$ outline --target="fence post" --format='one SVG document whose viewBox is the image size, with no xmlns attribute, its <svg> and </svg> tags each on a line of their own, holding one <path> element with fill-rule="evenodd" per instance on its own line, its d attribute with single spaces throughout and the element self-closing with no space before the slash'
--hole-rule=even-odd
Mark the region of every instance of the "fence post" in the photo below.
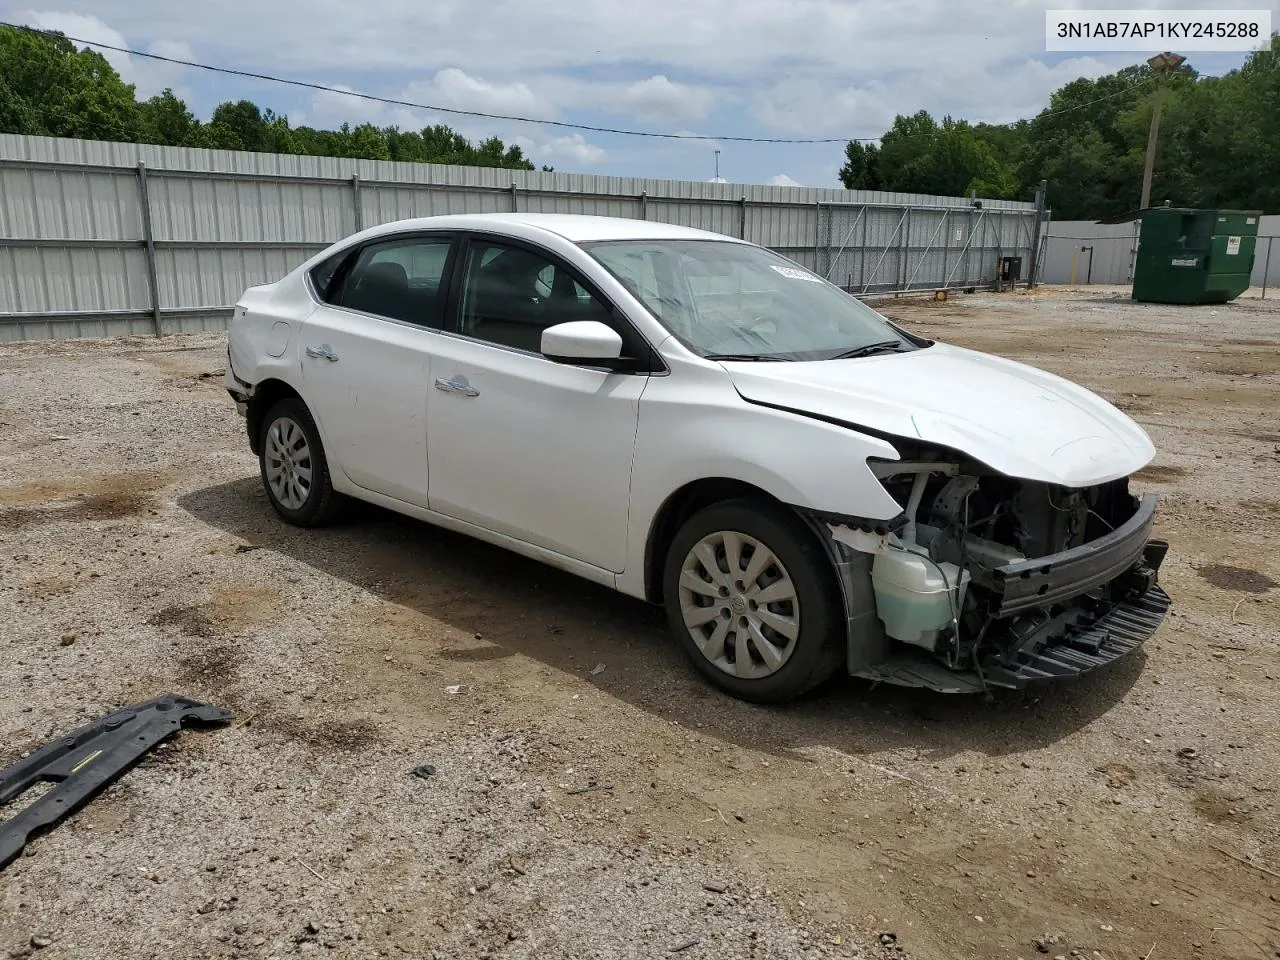
<svg viewBox="0 0 1280 960">
<path fill-rule="evenodd" d="M 822 205 L 821 201 L 815 201 L 814 258 L 814 272 L 821 275 L 821 233 Z"/>
<path fill-rule="evenodd" d="M 900 288 L 905 289 L 907 276 L 907 263 L 911 256 L 910 241 L 912 222 L 910 215 L 910 208 L 908 207 L 905 212 L 904 226 L 902 236 L 902 247 L 900 276 L 898 282 Z"/>
<path fill-rule="evenodd" d="M 161 311 L 158 288 L 158 279 L 154 235 L 149 198 L 147 175 L 145 163 L 140 161 L 137 165 L 141 218 L 145 246 L 146 266 L 154 336 L 158 337 L 162 334 L 161 321 Z"/>
<path fill-rule="evenodd" d="M 993 230 L 995 235 L 996 245 L 995 271 L 997 279 L 998 290 L 1003 293 L 1003 282 L 1000 278 L 1003 256 L 1003 235 L 1006 217 L 1002 212 L 997 212 L 993 218 Z"/>
<path fill-rule="evenodd" d="M 747 240 L 747 206 L 748 202 L 745 193 L 740 200 L 740 239 Z"/>
<path fill-rule="evenodd" d="M 641 219 L 647 221 L 648 201 L 647 191 L 642 191 L 639 198 L 640 204 Z"/>
<path fill-rule="evenodd" d="M 859 283 L 862 284 L 866 276 L 867 243 L 869 228 L 870 215 L 864 201 L 862 211 L 865 215 L 863 218 L 860 245 L 859 270 Z"/>
<path fill-rule="evenodd" d="M 517 188 L 517 184 L 513 181 L 510 186 L 511 206 L 511 212 L 519 212 Z"/>
<path fill-rule="evenodd" d="M 943 212 L 944 236 L 944 242 L 942 250 L 942 263 L 941 274 L 944 279 L 944 291 L 945 289 L 945 280 L 947 273 L 949 255 L 949 251 L 951 244 L 951 229 L 948 218 L 951 211 L 947 210 Z"/>
<path fill-rule="evenodd" d="M 363 229 L 363 213 L 362 196 L 360 179 L 358 175 L 351 176 L 354 223 L 356 233 Z"/>
<path fill-rule="evenodd" d="M 826 228 L 826 242 L 825 246 L 826 254 L 827 268 L 823 275 L 825 277 L 829 276 L 834 266 L 834 262 L 832 254 L 833 241 L 834 237 L 833 232 L 833 223 L 836 207 L 833 206 L 828 209 Z"/>
<path fill-rule="evenodd" d="M 1047 187 L 1047 180 L 1042 179 L 1038 185 L 1035 197 L 1035 219 L 1033 228 L 1028 276 L 1028 290 L 1036 286 L 1036 274 L 1039 263 L 1040 238 L 1044 213 Z"/>
<path fill-rule="evenodd" d="M 1269 270 L 1273 245 L 1275 237 L 1268 237 L 1267 257 L 1264 266 L 1264 271 L 1262 284 L 1261 299 L 1265 299 L 1268 284 Z"/>
</svg>

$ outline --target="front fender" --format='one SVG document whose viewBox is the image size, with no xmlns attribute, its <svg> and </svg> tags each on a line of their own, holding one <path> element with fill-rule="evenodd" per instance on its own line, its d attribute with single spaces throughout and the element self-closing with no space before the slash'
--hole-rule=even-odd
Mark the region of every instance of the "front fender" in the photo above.
<svg viewBox="0 0 1280 960">
<path fill-rule="evenodd" d="M 619 577 L 619 590 L 638 596 L 644 596 L 645 549 L 650 531 L 668 497 L 689 483 L 710 478 L 737 480 L 755 487 L 784 503 L 815 512 L 887 521 L 903 510 L 873 474 L 866 460 L 871 457 L 888 460 L 901 459 L 889 442 L 842 426 L 785 411 L 746 403 L 731 390 L 698 389 L 696 399 L 682 394 L 668 378 L 654 378 L 641 401 L 633 470 L 626 572 Z"/>
</svg>

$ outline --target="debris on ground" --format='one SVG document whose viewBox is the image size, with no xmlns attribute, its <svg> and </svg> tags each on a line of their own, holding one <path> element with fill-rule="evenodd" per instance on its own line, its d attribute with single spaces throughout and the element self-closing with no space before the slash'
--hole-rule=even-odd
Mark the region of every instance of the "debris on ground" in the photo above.
<svg viewBox="0 0 1280 960">
<path fill-rule="evenodd" d="M 224 724 L 232 718 L 231 711 L 172 693 L 114 711 L 114 713 L 76 728 L 0 771 L 0 809 L 11 803 L 39 784 L 52 782 L 53 788 L 0 824 L 0 871 L 13 862 L 33 836 L 50 829 L 87 804 L 90 800 L 134 765 L 139 759 L 187 726 L 211 726 Z"/>
<path fill-rule="evenodd" d="M 1048 954 L 1053 946 L 1066 943 L 1066 938 L 1064 934 L 1051 934 L 1047 933 L 1042 936 L 1034 939 L 1033 944 L 1038 952 Z"/>
</svg>

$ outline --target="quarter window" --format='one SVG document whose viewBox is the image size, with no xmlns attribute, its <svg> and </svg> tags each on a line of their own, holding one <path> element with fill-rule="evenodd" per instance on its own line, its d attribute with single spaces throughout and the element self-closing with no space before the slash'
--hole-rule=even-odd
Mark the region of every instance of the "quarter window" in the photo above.
<svg viewBox="0 0 1280 960">
<path fill-rule="evenodd" d="M 334 281 L 340 271 L 341 266 L 351 254 L 351 250 L 348 248 L 324 260 L 312 269 L 310 274 L 314 290 L 321 300 L 328 302 L 332 302 L 335 292 Z"/>
<path fill-rule="evenodd" d="M 442 327 L 444 315 L 445 268 L 448 261 L 451 241 L 446 238 L 414 238 L 370 245 L 361 250 L 332 301 L 336 305 L 418 325 L 435 328 Z"/>
</svg>

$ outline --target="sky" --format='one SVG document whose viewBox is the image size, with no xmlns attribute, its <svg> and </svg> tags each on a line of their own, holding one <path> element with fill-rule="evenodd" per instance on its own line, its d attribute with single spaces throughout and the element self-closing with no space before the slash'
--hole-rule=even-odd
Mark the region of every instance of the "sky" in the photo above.
<svg viewBox="0 0 1280 960">
<path fill-rule="evenodd" d="M 175 58 L 279 76 L 435 106 L 621 128 L 718 136 L 809 138 L 879 137 L 898 115 L 918 111 L 997 124 L 1035 115 L 1055 88 L 1080 76 L 1097 77 L 1145 59 L 1150 53 L 1045 53 L 1044 16 L 1046 6 L 1141 9 L 1267 7 L 1280 28 L 1280 8 L 1263 0 L 1091 3 L 960 0 L 333 0 L 221 0 L 209 4 L 158 0 L 0 0 L 0 19 Z M 244 98 L 288 116 L 292 123 L 323 127 L 368 121 L 411 129 L 442 121 L 472 139 L 496 135 L 560 171 L 697 180 L 713 177 L 718 148 L 720 175 L 732 182 L 837 186 L 844 144 L 782 144 L 660 140 L 455 116 L 239 78 L 102 51 L 142 98 L 171 86 L 203 120 L 219 102 Z M 1220 74 L 1241 65 L 1244 53 L 1190 53 L 1190 63 L 1203 74 Z"/>
</svg>

